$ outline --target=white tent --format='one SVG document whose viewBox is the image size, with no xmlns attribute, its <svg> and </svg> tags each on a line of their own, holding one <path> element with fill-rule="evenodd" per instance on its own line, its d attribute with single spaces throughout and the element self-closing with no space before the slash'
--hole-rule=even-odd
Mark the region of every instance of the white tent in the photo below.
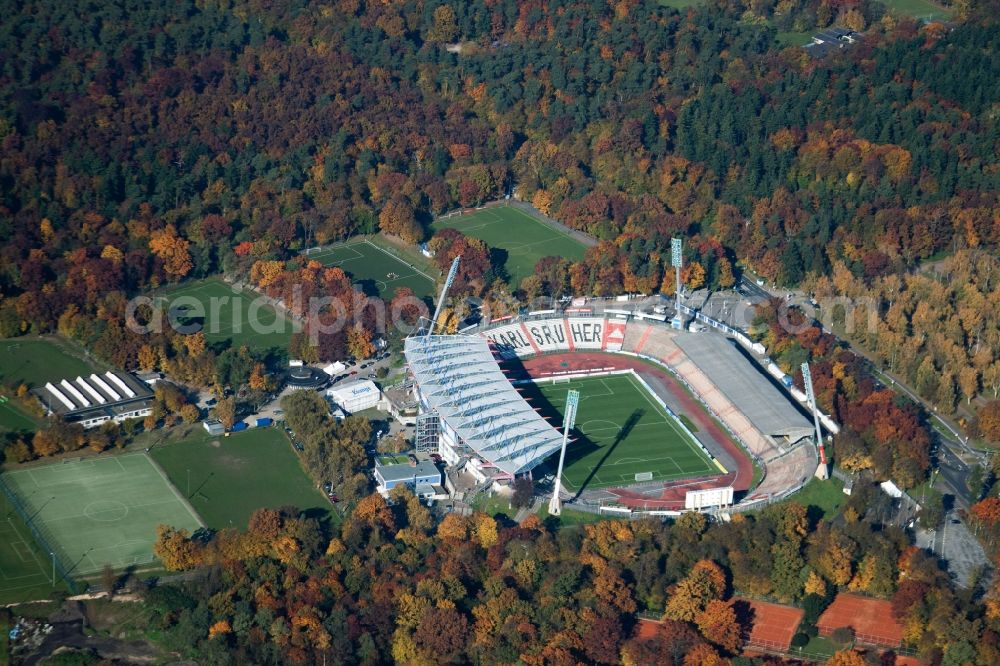
<svg viewBox="0 0 1000 666">
<path fill-rule="evenodd" d="M 339 360 L 324 367 L 323 370 L 327 375 L 333 376 L 346 370 L 347 366 Z"/>
</svg>

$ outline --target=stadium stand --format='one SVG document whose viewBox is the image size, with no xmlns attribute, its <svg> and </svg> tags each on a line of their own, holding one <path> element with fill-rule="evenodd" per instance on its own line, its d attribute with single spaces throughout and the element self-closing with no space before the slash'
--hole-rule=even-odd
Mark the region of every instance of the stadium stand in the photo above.
<svg viewBox="0 0 1000 666">
<path fill-rule="evenodd" d="M 418 395 L 423 412 L 436 414 L 440 420 L 439 450 L 449 464 L 456 465 L 476 456 L 508 476 L 528 471 L 561 447 L 562 435 L 535 411 L 514 387 L 500 369 L 488 342 L 480 337 L 456 335 L 413 336 L 406 340 L 404 352 L 418 388 Z"/>
<path fill-rule="evenodd" d="M 511 386 L 499 368 L 490 348 L 506 360 L 560 352 L 591 351 L 622 352 L 655 362 L 685 384 L 765 471 L 762 481 L 740 503 L 744 506 L 784 497 L 808 481 L 818 463 L 811 425 L 779 388 L 734 346 L 733 342 L 719 334 L 676 331 L 662 324 L 636 320 L 626 321 L 598 316 L 551 317 L 512 322 L 508 320 L 474 334 L 407 339 L 405 352 L 418 387 L 423 410 L 437 414 L 442 422 L 441 437 L 449 449 L 442 448 L 443 456 L 454 465 L 475 455 L 507 476 L 529 470 L 559 448 L 559 433 L 542 419 Z M 609 499 L 626 499 L 621 493 L 606 490 Z"/>
<path fill-rule="evenodd" d="M 757 370 L 727 338 L 717 335 L 700 335 L 677 335 L 676 342 L 686 354 L 739 411 L 746 415 L 755 428 L 771 439 L 782 453 L 786 452 L 798 443 L 813 435 L 813 426 L 770 381 L 764 374 Z"/>
<path fill-rule="evenodd" d="M 737 439 L 765 468 L 765 478 L 745 501 L 753 501 L 777 496 L 807 481 L 818 463 L 810 438 L 812 430 L 808 422 L 764 374 L 757 371 L 726 338 L 715 334 L 678 332 L 659 325 L 629 323 L 624 350 L 665 363 L 730 431 Z"/>
</svg>

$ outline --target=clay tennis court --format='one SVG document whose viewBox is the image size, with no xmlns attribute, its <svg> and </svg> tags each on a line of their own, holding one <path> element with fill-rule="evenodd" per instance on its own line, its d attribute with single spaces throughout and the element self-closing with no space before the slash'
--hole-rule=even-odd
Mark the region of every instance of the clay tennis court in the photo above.
<svg viewBox="0 0 1000 666">
<path fill-rule="evenodd" d="M 841 593 L 819 618 L 817 627 L 821 635 L 828 636 L 836 629 L 844 627 L 852 628 L 858 641 L 874 645 L 895 648 L 902 644 L 902 628 L 894 618 L 890 601 L 873 599 L 851 594 Z"/>
<path fill-rule="evenodd" d="M 751 610 L 752 623 L 747 648 L 757 648 L 784 652 L 789 650 L 791 641 L 804 615 L 804 610 L 794 607 L 747 599 L 740 598 L 739 602 L 748 605 Z"/>
</svg>

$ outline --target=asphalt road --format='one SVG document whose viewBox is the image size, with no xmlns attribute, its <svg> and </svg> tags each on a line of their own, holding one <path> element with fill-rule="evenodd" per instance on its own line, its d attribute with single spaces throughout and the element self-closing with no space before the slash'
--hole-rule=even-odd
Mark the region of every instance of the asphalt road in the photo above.
<svg viewBox="0 0 1000 666">
<path fill-rule="evenodd" d="M 956 504 L 966 509 L 969 507 L 968 480 L 972 467 L 964 462 L 951 448 L 943 444 L 938 447 L 938 469 L 940 478 L 948 487 L 955 498 Z"/>
</svg>

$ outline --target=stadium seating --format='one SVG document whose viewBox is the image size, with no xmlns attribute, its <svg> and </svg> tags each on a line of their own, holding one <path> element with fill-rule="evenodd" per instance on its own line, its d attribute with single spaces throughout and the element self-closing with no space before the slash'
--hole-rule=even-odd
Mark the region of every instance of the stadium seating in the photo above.
<svg viewBox="0 0 1000 666">
<path fill-rule="evenodd" d="M 816 451 L 812 445 L 803 443 L 785 450 L 752 423 L 703 372 L 695 359 L 688 356 L 675 341 L 675 335 L 682 334 L 664 325 L 632 320 L 625 328 L 621 350 L 654 360 L 665 366 L 697 396 L 765 470 L 765 476 L 760 484 L 745 501 L 752 501 L 786 494 L 810 478 L 816 465 Z M 499 353 L 506 358 L 525 357 L 546 353 L 585 350 L 618 351 L 617 344 L 608 345 L 608 331 L 613 328 L 616 341 L 621 342 L 621 321 L 594 317 L 552 318 L 500 325 L 479 334 L 494 342 Z"/>
</svg>

